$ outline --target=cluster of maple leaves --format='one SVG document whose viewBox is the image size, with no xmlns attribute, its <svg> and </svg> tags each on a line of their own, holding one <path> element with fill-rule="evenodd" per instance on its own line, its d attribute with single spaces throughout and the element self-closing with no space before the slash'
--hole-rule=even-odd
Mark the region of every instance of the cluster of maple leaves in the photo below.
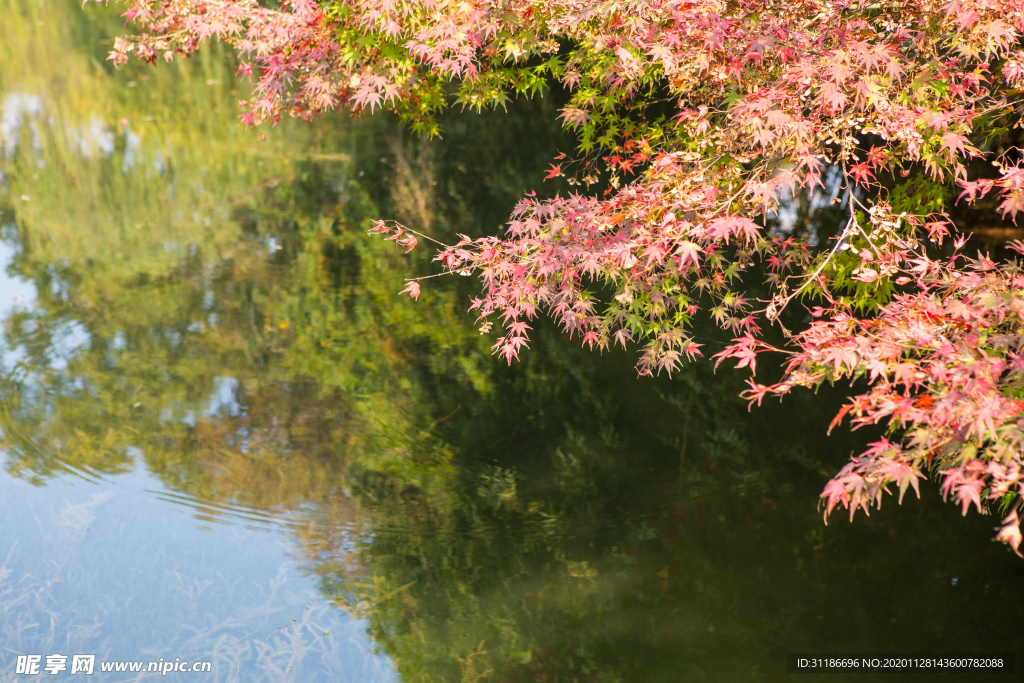
<svg viewBox="0 0 1024 683">
<path fill-rule="evenodd" d="M 717 357 L 755 371 L 758 354 L 789 353 L 784 378 L 767 386 L 750 379 L 752 401 L 827 381 L 865 378 L 868 389 L 843 408 L 856 426 L 888 421 L 894 432 L 851 460 L 824 488 L 826 515 L 838 505 L 867 511 L 892 484 L 903 494 L 930 471 L 942 474 L 942 493 L 980 511 L 989 501 L 1009 512 L 997 537 L 1019 553 L 1024 381 L 1024 279 L 1017 265 L 962 257 L 963 231 L 941 209 L 898 188 L 913 173 L 936 185 L 958 185 L 965 203 L 993 194 L 1008 218 L 1024 211 L 1024 170 L 1012 152 L 995 159 L 985 151 L 992 134 L 1022 120 L 1024 4 L 1021 0 L 624 0 L 285 0 L 273 10 L 254 0 L 124 0 L 142 34 L 117 41 L 110 58 L 121 64 L 133 53 L 147 62 L 189 53 L 210 37 L 228 41 L 243 55 L 242 72 L 257 76 L 252 100 L 241 103 L 246 125 L 345 107 L 355 112 L 389 107 L 426 135 L 438 132 L 434 114 L 446 106 L 501 106 L 514 94 L 542 92 L 555 82 L 572 94 L 560 118 L 578 136 L 578 156 L 551 167 L 549 178 L 576 168 L 571 181 L 589 187 L 600 178 L 609 187 L 604 195 L 575 194 L 543 200 L 529 194 L 514 210 L 504 236 L 469 239 L 442 249 L 437 258 L 445 271 L 479 274 L 483 292 L 472 304 L 485 332 L 500 323 L 495 351 L 511 362 L 528 343 L 532 319 L 545 312 L 589 346 L 641 344 L 640 373 L 671 372 L 703 351 L 687 330 L 693 317 L 705 311 L 735 338 Z M 767 227 L 787 197 L 824 190 L 829 168 L 838 174 L 829 189 L 846 214 L 834 240 L 819 247 Z M 795 299 L 814 302 L 813 321 L 782 350 L 767 344 L 763 333 Z M 418 236 L 403 226 L 380 222 L 373 229 L 412 249 Z M 993 162 L 997 177 L 968 178 L 968 163 L 977 158 Z M 768 273 L 758 299 L 741 284 L 758 267 Z M 936 248 L 952 235 L 958 251 L 944 258 Z M 410 279 L 405 292 L 418 297 L 420 282 Z M 614 291 L 604 302 L 594 293 L 595 286 Z"/>
</svg>

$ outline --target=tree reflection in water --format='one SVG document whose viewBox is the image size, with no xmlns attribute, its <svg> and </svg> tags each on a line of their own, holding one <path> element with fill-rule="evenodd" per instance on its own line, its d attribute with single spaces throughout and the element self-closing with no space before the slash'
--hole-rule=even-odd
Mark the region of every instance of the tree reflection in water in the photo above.
<svg viewBox="0 0 1024 683">
<path fill-rule="evenodd" d="M 208 52 L 195 64 L 116 74 L 90 66 L 88 46 L 66 67 L 8 49 L 2 64 L 6 115 L 16 91 L 39 97 L 39 110 L 20 107 L 22 136 L 6 157 L 0 221 L 14 257 L 7 272 L 35 286 L 36 300 L 15 306 L 4 321 L 7 349 L 0 418 L 10 473 L 44 485 L 69 468 L 111 475 L 144 466 L 202 518 L 281 520 L 301 566 L 318 577 L 324 598 L 367 621 L 372 636 L 407 681 L 569 681 L 782 680 L 786 651 L 1009 651 L 1020 648 L 1021 566 L 976 531 L 987 522 L 960 519 L 934 493 L 853 525 L 823 526 L 815 506 L 820 485 L 857 443 L 822 435 L 839 395 L 802 396 L 748 415 L 735 377 L 694 365 L 672 380 L 637 380 L 629 353 L 590 354 L 543 326 L 524 361 L 508 368 L 495 360 L 465 311 L 472 282 L 441 281 L 414 303 L 396 296 L 410 268 L 431 272 L 423 255 L 406 257 L 365 234 L 374 217 L 399 218 L 440 238 L 494 231 L 560 143 L 549 101 L 522 101 L 498 118 L 452 116 L 444 142 L 409 140 L 386 118 L 280 126 L 262 143 L 230 121 L 231 92 L 242 90 L 224 56 Z M 7 31 L 29 46 L 59 39 L 60 21 L 38 26 L 37 10 L 6 0 Z M 83 47 L 119 27 L 96 7 L 84 14 L 58 3 Z"/>
</svg>

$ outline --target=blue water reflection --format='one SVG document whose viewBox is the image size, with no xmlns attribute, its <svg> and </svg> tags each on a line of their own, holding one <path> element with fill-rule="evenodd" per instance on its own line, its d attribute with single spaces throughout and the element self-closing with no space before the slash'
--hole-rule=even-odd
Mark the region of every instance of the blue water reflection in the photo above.
<svg viewBox="0 0 1024 683">
<path fill-rule="evenodd" d="M 18 654 L 97 654 L 96 680 L 127 680 L 126 674 L 100 672 L 98 662 L 124 660 L 211 661 L 214 669 L 203 681 L 349 681 L 362 683 L 395 680 L 395 671 L 388 657 L 375 653 L 363 622 L 324 602 L 312 577 L 302 571 L 294 559 L 294 542 L 284 531 L 302 523 L 295 515 L 278 517 L 242 507 L 205 504 L 168 489 L 142 468 L 111 476 L 66 466 L 66 473 L 39 487 L 3 472 L 0 476 L 0 548 L 0 636 L 5 648 L 0 660 L 0 681 L 14 672 Z"/>
</svg>

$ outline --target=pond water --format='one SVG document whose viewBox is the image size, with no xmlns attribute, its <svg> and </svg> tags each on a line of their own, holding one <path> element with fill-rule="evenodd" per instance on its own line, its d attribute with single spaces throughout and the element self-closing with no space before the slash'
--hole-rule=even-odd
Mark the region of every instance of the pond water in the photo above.
<svg viewBox="0 0 1024 683">
<path fill-rule="evenodd" d="M 841 387 L 747 412 L 740 377 L 696 363 L 670 379 L 637 379 L 632 352 L 592 355 L 545 324 L 519 364 L 499 363 L 467 313 L 473 278 L 437 279 L 415 303 L 399 295 L 405 276 L 432 273 L 427 252 L 407 255 L 365 233 L 373 218 L 397 219 L 442 239 L 495 232 L 523 191 L 542 186 L 543 167 L 570 142 L 560 137 L 550 101 L 518 101 L 507 114 L 447 116 L 443 140 L 417 141 L 386 116 L 283 123 L 261 135 L 236 128 L 235 100 L 245 96 L 230 57 L 213 49 L 183 63 L 111 71 L 103 56 L 122 26 L 115 9 L 56 0 L 0 0 L 0 365 L 0 681 L 55 680 L 71 672 L 19 674 L 18 655 L 96 654 L 95 681 L 150 680 L 157 672 L 100 671 L 100 662 L 211 662 L 207 673 L 169 672 L 171 678 L 217 681 L 782 681 L 788 652 L 1013 652 L 1022 649 L 1024 563 L 990 540 L 994 520 L 943 505 L 934 482 L 905 504 L 824 526 L 817 504 L 822 485 L 870 435 L 824 432 L 844 394 Z M 962 680 L 965 674 L 932 673 L 919 680 Z M 820 680 L 883 678 L 850 673 Z"/>
</svg>

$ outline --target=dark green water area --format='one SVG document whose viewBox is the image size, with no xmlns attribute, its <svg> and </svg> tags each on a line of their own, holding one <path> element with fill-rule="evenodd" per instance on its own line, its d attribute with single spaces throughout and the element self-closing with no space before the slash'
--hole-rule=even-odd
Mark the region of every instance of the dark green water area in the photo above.
<svg viewBox="0 0 1024 683">
<path fill-rule="evenodd" d="M 826 429 L 849 387 L 801 393 L 748 413 L 740 375 L 697 362 L 671 378 L 637 378 L 634 352 L 590 353 L 549 325 L 541 323 L 527 353 L 511 367 L 494 357 L 467 310 L 478 283 L 473 277 L 428 280 L 418 303 L 399 295 L 406 277 L 434 273 L 428 248 L 408 255 L 366 232 L 376 218 L 394 219 L 441 239 L 496 233 L 523 192 L 572 189 L 542 183 L 543 169 L 572 142 L 560 136 L 551 100 L 521 100 L 504 112 L 446 116 L 443 139 L 427 142 L 408 135 L 389 115 L 282 123 L 260 135 L 237 127 L 236 101 L 246 95 L 230 55 L 212 48 L 187 61 L 113 71 L 104 56 L 124 25 L 115 8 L 52 0 L 0 0 L 0 680 L 152 680 L 154 673 L 16 674 L 17 655 L 93 653 L 100 660 L 205 660 L 213 671 L 166 679 L 214 681 L 599 682 L 721 681 L 1020 680 L 989 674 L 786 674 L 787 652 L 1022 652 L 1024 562 L 990 540 L 996 520 L 943 504 L 933 481 L 899 507 L 891 498 L 872 516 L 823 522 L 817 499 L 824 483 L 872 434 Z"/>
</svg>

